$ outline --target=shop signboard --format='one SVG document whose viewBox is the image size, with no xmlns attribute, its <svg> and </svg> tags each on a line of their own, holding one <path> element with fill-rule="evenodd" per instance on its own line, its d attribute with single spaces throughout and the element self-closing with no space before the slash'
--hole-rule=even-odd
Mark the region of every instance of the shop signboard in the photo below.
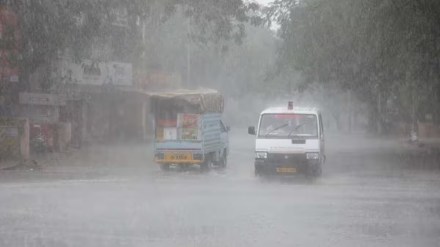
<svg viewBox="0 0 440 247">
<path fill-rule="evenodd" d="M 35 105 L 56 106 L 61 106 L 66 105 L 66 100 L 64 96 L 59 94 L 53 94 L 35 93 L 21 92 L 19 95 L 19 102 L 20 104 L 31 105 Z"/>
<path fill-rule="evenodd" d="M 111 62 L 108 66 L 109 68 L 109 79 L 112 81 L 108 82 L 113 85 L 120 86 L 131 86 L 133 81 L 132 76 L 132 65 L 128 63 Z"/>
<path fill-rule="evenodd" d="M 65 82 L 68 83 L 83 85 L 90 85 L 99 86 L 103 85 L 126 86 L 132 86 L 132 65 L 128 63 L 114 62 L 97 62 L 89 60 L 84 60 L 80 63 L 76 63 L 65 61 L 62 62 L 60 73 L 62 78 L 64 78 Z"/>
</svg>

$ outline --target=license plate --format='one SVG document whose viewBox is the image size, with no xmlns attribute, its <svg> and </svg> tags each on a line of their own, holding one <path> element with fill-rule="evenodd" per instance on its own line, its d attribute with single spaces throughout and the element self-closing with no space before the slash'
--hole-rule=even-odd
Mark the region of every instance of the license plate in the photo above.
<svg viewBox="0 0 440 247">
<path fill-rule="evenodd" d="M 276 168 L 277 173 L 296 173 L 296 168 L 292 167 L 279 167 L 281 168 Z"/>
<path fill-rule="evenodd" d="M 192 154 L 190 153 L 165 153 L 164 158 L 165 161 L 173 162 L 174 161 L 191 161 L 192 159 Z"/>
</svg>

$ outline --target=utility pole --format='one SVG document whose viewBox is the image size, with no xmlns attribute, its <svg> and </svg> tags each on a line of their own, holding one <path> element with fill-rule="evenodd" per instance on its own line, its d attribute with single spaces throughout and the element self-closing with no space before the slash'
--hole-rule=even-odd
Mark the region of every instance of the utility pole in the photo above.
<svg viewBox="0 0 440 247">
<path fill-rule="evenodd" d="M 417 131 L 416 112 L 416 105 L 415 88 L 414 81 L 411 81 L 411 122 L 412 120 L 411 129 L 411 140 L 413 141 L 417 141 Z"/>
<path fill-rule="evenodd" d="M 411 103 L 411 122 L 410 139 L 412 142 L 416 142 L 418 139 L 417 133 L 416 106 L 416 99 L 415 84 L 414 80 L 411 80 L 409 72 L 407 72 L 406 75 L 406 81 L 410 83 Z"/>
<path fill-rule="evenodd" d="M 377 130 L 379 134 L 382 134 L 383 131 L 382 126 L 382 94 L 380 90 L 379 89 L 378 96 L 378 102 L 377 108 L 378 106 L 377 114 L 376 118 Z"/>
<path fill-rule="evenodd" d="M 190 86 L 189 85 L 191 81 L 191 18 L 189 15 L 187 22 L 187 48 L 186 46 L 187 54 L 187 59 L 186 64 L 187 62 L 186 80 L 186 86 Z"/>
<path fill-rule="evenodd" d="M 351 88 L 348 92 L 348 131 L 350 135 L 352 132 L 352 113 L 353 109 L 352 102 L 352 95 Z"/>
</svg>

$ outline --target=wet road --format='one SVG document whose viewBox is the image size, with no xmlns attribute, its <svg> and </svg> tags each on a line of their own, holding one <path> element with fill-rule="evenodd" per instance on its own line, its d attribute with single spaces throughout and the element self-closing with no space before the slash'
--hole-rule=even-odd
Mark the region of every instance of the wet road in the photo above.
<svg viewBox="0 0 440 247">
<path fill-rule="evenodd" d="M 230 142 L 232 147 L 228 170 L 213 170 L 202 174 L 198 170 L 161 172 L 158 168 L 149 162 L 150 155 L 142 146 L 109 147 L 82 152 L 39 171 L 0 171 L 0 246 L 235 246 L 440 246 L 440 174 L 437 170 L 417 168 L 416 160 L 407 158 L 403 149 L 390 141 L 351 138 L 330 137 L 327 141 L 328 159 L 322 178 L 312 181 L 300 176 L 289 179 L 258 179 L 253 176 L 253 139 L 234 132 Z"/>
</svg>

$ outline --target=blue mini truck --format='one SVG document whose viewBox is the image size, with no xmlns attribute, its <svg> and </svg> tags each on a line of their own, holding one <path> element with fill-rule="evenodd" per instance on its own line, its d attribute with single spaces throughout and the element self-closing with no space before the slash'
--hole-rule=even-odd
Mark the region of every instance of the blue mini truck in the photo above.
<svg viewBox="0 0 440 247">
<path fill-rule="evenodd" d="M 202 90 L 180 90 L 172 92 L 162 93 L 156 93 L 151 96 L 151 109 L 154 116 L 154 127 L 155 131 L 154 146 L 155 162 L 161 165 L 162 169 L 167 170 L 171 165 L 178 166 L 184 166 L 199 165 L 203 169 L 208 169 L 214 166 L 224 168 L 227 164 L 227 158 L 229 151 L 229 144 L 228 135 L 229 127 L 224 124 L 222 117 L 224 102 L 223 96 L 215 90 L 207 89 Z"/>
</svg>

